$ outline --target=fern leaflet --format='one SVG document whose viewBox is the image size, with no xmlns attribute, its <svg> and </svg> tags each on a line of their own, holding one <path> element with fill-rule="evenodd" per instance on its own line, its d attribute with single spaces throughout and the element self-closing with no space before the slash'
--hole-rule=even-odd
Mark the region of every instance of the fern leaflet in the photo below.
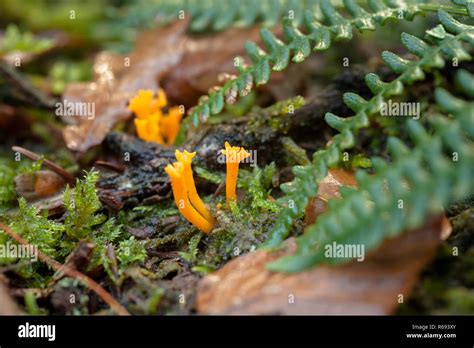
<svg viewBox="0 0 474 348">
<path fill-rule="evenodd" d="M 441 33 L 432 34 L 432 30 L 427 31 L 427 39 L 434 42 L 437 46 L 429 46 L 426 42 L 406 33 L 402 34 L 402 41 L 409 51 L 420 59 L 409 61 L 387 51 L 382 53 L 382 58 L 391 70 L 400 74 L 397 78 L 388 83 L 384 82 L 375 74 L 366 75 L 366 83 L 374 95 L 368 102 L 357 94 L 351 93 L 344 94 L 344 103 L 357 114 L 347 118 L 341 118 L 332 114 L 326 114 L 325 120 L 332 127 L 339 131 L 327 148 L 316 152 L 313 156 L 312 164 L 307 166 L 298 166 L 293 168 L 295 179 L 281 187 L 287 196 L 287 207 L 282 211 L 270 237 L 264 247 L 275 247 L 287 236 L 292 224 L 293 220 L 301 214 L 311 198 L 317 193 L 317 185 L 327 174 L 328 168 L 335 165 L 339 162 L 342 152 L 354 145 L 354 136 L 358 130 L 368 126 L 370 117 L 378 114 L 384 99 L 394 95 L 400 95 L 403 91 L 404 85 L 424 79 L 424 71 L 443 67 L 445 62 L 442 56 L 443 52 L 449 59 L 467 60 L 471 57 L 462 47 L 461 42 L 466 42 L 473 46 L 474 27 L 465 25 L 457 21 L 444 11 L 440 10 L 438 16 L 442 24 L 437 27 Z M 452 31 L 455 35 L 447 32 Z"/>
<path fill-rule="evenodd" d="M 434 133 L 430 134 L 420 123 L 412 120 L 407 121 L 408 131 L 415 144 L 415 148 L 411 150 L 396 138 L 389 138 L 389 147 L 393 162 L 389 164 L 381 158 L 372 158 L 377 174 L 371 175 L 359 170 L 356 175 L 359 186 L 355 189 L 341 188 L 341 199 L 329 200 L 329 210 L 319 217 L 316 223 L 307 230 L 304 236 L 298 238 L 298 249 L 296 254 L 278 260 L 268 266 L 273 270 L 290 272 L 298 271 L 317 263 L 330 263 L 339 262 L 344 259 L 325 258 L 323 245 L 334 242 L 344 244 L 364 244 L 367 250 L 377 247 L 386 237 L 393 237 L 405 230 L 420 226 L 429 214 L 442 211 L 442 206 L 458 199 L 464 198 L 474 191 L 474 156 L 472 139 L 474 139 L 474 103 L 458 99 L 442 88 L 435 90 L 435 98 L 441 109 L 453 115 L 452 119 L 438 115 L 429 118 L 429 122 L 434 128 Z M 473 95 L 473 76 L 463 70 L 456 77 L 465 90 L 467 95 Z M 405 202 L 401 210 L 399 201 Z M 456 154 L 456 161 L 451 155 Z"/>
<path fill-rule="evenodd" d="M 272 32 L 265 28 L 261 29 L 261 38 L 266 51 L 253 42 L 248 41 L 245 48 L 251 62 L 249 66 L 245 65 L 243 58 L 237 57 L 235 61 L 238 76 L 230 79 L 221 87 L 212 88 L 208 96 L 201 97 L 197 106 L 188 111 L 193 124 L 197 126 L 200 122 L 204 122 L 211 116 L 221 112 L 225 103 L 233 104 L 238 96 L 246 96 L 254 86 L 266 84 L 269 80 L 272 71 L 281 71 L 287 68 L 290 62 L 299 63 L 303 61 L 314 51 L 321 51 L 329 48 L 333 39 L 337 41 L 353 39 L 352 27 L 354 27 L 360 31 L 375 30 L 378 25 L 383 25 L 389 20 L 412 20 L 414 16 L 441 8 L 457 13 L 467 14 L 467 10 L 462 7 L 455 7 L 438 4 L 423 4 L 410 0 L 366 0 L 371 12 L 367 12 L 354 0 L 343 0 L 344 7 L 353 18 L 349 19 L 341 15 L 332 4 L 330 0 L 321 0 L 318 5 L 322 17 L 318 19 L 312 11 L 305 11 L 303 18 L 303 28 L 298 27 L 297 23 L 287 17 L 283 20 L 283 33 L 286 41 L 279 40 Z"/>
</svg>

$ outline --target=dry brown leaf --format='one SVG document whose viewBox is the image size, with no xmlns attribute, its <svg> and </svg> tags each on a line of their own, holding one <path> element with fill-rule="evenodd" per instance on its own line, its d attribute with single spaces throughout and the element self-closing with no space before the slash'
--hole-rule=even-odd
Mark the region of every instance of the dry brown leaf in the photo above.
<svg viewBox="0 0 474 348">
<path fill-rule="evenodd" d="M 138 38 L 135 49 L 129 57 L 103 52 L 97 56 L 94 66 L 94 82 L 69 84 L 62 98 L 71 103 L 87 102 L 95 104 L 95 118 L 71 116 L 61 116 L 63 120 L 69 124 L 64 131 L 64 138 L 68 147 L 73 150 L 83 153 L 93 146 L 100 144 L 106 135 L 116 123 L 129 119 L 131 115 L 127 108 L 128 100 L 141 89 L 157 90 L 159 83 L 173 104 L 191 106 L 197 102 L 199 96 L 207 94 L 208 90 L 216 84 L 219 74 L 235 72 L 233 57 L 243 54 L 245 41 L 249 39 L 258 41 L 258 29 L 231 29 L 211 37 L 193 38 L 184 34 L 188 23 L 182 19 L 164 28 L 160 27 L 144 33 Z M 130 63 L 128 67 L 123 63 L 128 62 L 127 57 Z"/>
<path fill-rule="evenodd" d="M 271 253 L 264 251 L 255 251 L 239 257 L 231 261 L 218 271 L 207 276 L 201 281 L 198 292 L 197 308 L 200 314 L 302 314 L 325 315 L 369 315 L 392 314 L 399 304 L 399 295 L 406 299 L 415 284 L 419 274 L 433 258 L 440 241 L 442 218 L 433 218 L 422 228 L 404 234 L 400 237 L 386 242 L 363 262 L 356 262 L 335 267 L 319 266 L 307 271 L 295 274 L 274 273 L 266 270 L 265 265 L 279 257 L 294 253 L 297 247 L 293 238 L 285 242 L 286 248 L 278 253 Z"/>
<path fill-rule="evenodd" d="M 64 186 L 66 182 L 64 178 L 55 172 L 48 170 L 40 170 L 32 173 L 23 173 L 18 175 L 14 178 L 15 188 L 18 195 L 25 198 L 27 201 L 31 201 L 42 198 L 51 196 L 59 192 Z"/>
<path fill-rule="evenodd" d="M 98 55 L 93 68 L 94 72 L 94 82 L 70 84 L 62 97 L 69 102 L 76 103 L 86 102 L 95 104 L 95 117 L 61 116 L 68 122 L 72 124 L 64 129 L 64 138 L 68 147 L 73 150 L 80 152 L 84 152 L 91 147 L 100 144 L 106 135 L 117 122 L 128 119 L 131 115 L 127 108 L 128 100 L 132 97 L 141 89 L 157 89 L 159 80 L 173 67 L 179 63 L 183 55 L 186 39 L 184 35 L 187 25 L 186 21 L 178 21 L 165 28 L 160 28 L 143 33 L 137 41 L 135 52 L 128 56 L 120 56 L 105 52 Z"/>
<path fill-rule="evenodd" d="M 198 312 L 202 314 L 302 314 L 325 315 L 363 315 L 392 314 L 399 304 L 400 296 L 405 300 L 415 284 L 421 271 L 434 257 L 441 240 L 441 236 L 449 233 L 449 224 L 444 216 L 437 216 L 429 219 L 425 225 L 415 230 L 407 232 L 396 238 L 387 240 L 378 248 L 368 254 L 363 262 L 357 262 L 336 266 L 321 265 L 306 271 L 294 274 L 274 273 L 265 268 L 266 264 L 280 257 L 294 253 L 296 249 L 295 239 L 291 238 L 285 242 L 284 249 L 274 253 L 260 250 L 240 256 L 226 264 L 223 268 L 207 276 L 200 282 L 197 301 Z M 353 178 L 337 172 L 331 172 L 328 178 L 321 183 L 319 194 L 325 197 L 338 195 L 334 187 L 339 187 L 341 182 L 346 184 L 353 183 Z"/>
<path fill-rule="evenodd" d="M 248 40 L 259 42 L 259 27 L 240 29 L 232 28 L 211 37 L 207 37 L 192 39 L 188 40 L 183 58 L 179 64 L 179 68 L 171 70 L 161 83 L 171 100 L 178 104 L 182 104 L 188 107 L 194 106 L 201 95 L 205 95 L 211 87 L 222 83 L 218 79 L 220 74 L 229 73 L 235 73 L 234 58 L 239 55 L 243 55 L 245 42 Z"/>
<path fill-rule="evenodd" d="M 318 216 L 326 211 L 327 207 L 327 202 L 330 198 L 339 197 L 339 188 L 342 186 L 350 186 L 355 187 L 357 184 L 353 173 L 338 169 L 330 169 L 327 176 L 322 180 L 319 186 L 317 195 L 310 200 L 305 210 L 305 224 L 313 224 Z"/>
</svg>

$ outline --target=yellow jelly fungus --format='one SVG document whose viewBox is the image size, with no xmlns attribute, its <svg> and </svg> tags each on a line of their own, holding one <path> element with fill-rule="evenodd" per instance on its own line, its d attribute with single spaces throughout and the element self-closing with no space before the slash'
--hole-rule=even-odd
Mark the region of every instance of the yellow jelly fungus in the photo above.
<svg viewBox="0 0 474 348">
<path fill-rule="evenodd" d="M 196 152 L 189 153 L 185 149 L 183 153 L 176 149 L 175 153 L 176 159 L 182 164 L 184 168 L 183 173 L 184 179 L 188 192 L 189 198 L 194 207 L 198 210 L 201 215 L 211 223 L 215 223 L 215 220 L 205 205 L 200 198 L 197 191 L 193 177 L 191 164 L 192 160 L 196 154 Z"/>
<path fill-rule="evenodd" d="M 226 203 L 228 208 L 231 201 L 236 201 L 236 186 L 239 167 L 239 163 L 251 155 L 242 147 L 233 147 L 227 142 L 225 142 L 225 149 L 220 151 L 226 156 Z"/>
<path fill-rule="evenodd" d="M 183 116 L 179 107 L 170 107 L 168 113 L 163 113 L 162 108 L 167 106 L 167 98 L 164 90 L 159 89 L 157 97 L 154 98 L 152 90 L 140 90 L 136 96 L 130 100 L 128 109 L 135 113 L 136 117 L 134 121 L 138 135 L 142 140 L 147 141 L 156 142 L 163 145 L 173 145 L 179 132 L 181 120 Z"/>
<path fill-rule="evenodd" d="M 163 89 L 159 89 L 158 92 L 157 99 L 154 101 L 157 108 L 162 108 L 166 106 L 167 106 L 167 97 L 165 92 Z"/>
<path fill-rule="evenodd" d="M 164 144 L 163 138 L 160 131 L 159 123 L 161 117 L 159 113 L 155 113 L 150 115 L 147 119 L 134 118 L 134 122 L 138 135 L 142 140 L 147 141 L 158 142 L 156 143 Z"/>
<path fill-rule="evenodd" d="M 165 169 L 171 180 L 171 184 L 175 202 L 179 210 L 184 217 L 195 226 L 205 233 L 209 233 L 215 225 L 202 216 L 192 205 L 188 196 L 189 192 L 188 188 L 186 184 L 184 171 L 185 167 L 182 162 L 174 162 L 173 165 L 168 164 Z"/>
<path fill-rule="evenodd" d="M 174 107 L 169 109 L 168 115 L 161 118 L 161 130 L 165 137 L 167 146 L 174 144 L 180 128 L 180 123 L 183 115 L 178 107 Z"/>
<path fill-rule="evenodd" d="M 157 112 L 159 109 L 158 104 L 154 101 L 153 96 L 153 90 L 140 90 L 136 96 L 130 100 L 128 108 L 130 111 L 134 112 L 136 116 L 140 119 L 144 119 L 148 118 L 150 114 Z"/>
</svg>

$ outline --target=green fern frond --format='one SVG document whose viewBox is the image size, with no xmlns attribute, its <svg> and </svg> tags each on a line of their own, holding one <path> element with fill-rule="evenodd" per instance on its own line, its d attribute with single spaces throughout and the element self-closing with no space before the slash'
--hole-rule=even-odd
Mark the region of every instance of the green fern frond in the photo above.
<svg viewBox="0 0 474 348">
<path fill-rule="evenodd" d="M 458 5 L 465 6 L 467 10 L 470 17 L 473 18 L 474 18 L 474 0 L 452 0 L 452 2 Z"/>
<path fill-rule="evenodd" d="M 147 0 L 148 13 L 160 23 L 165 24 L 177 19 L 188 16 L 191 17 L 190 30 L 196 32 L 207 30 L 219 31 L 232 26 L 239 27 L 248 27 L 257 23 L 267 27 L 272 27 L 280 23 L 281 18 L 285 16 L 290 16 L 297 24 L 301 23 L 305 9 L 311 10 L 319 15 L 319 0 L 262 0 L 258 1 L 250 0 L 231 0 L 227 1 L 215 0 L 166 0 L 158 2 L 155 7 Z M 136 7 L 143 8 L 142 2 L 138 2 Z"/>
<path fill-rule="evenodd" d="M 328 168 L 337 164 L 343 151 L 353 146 L 355 133 L 360 129 L 368 126 L 370 117 L 378 114 L 384 99 L 392 96 L 401 94 L 405 85 L 424 79 L 424 71 L 443 67 L 445 62 L 442 53 L 446 54 L 450 58 L 454 57 L 460 60 L 470 58 L 469 54 L 461 47 L 460 42 L 466 42 L 472 45 L 472 36 L 474 32 L 474 27 L 463 25 L 463 31 L 458 31 L 461 24 L 444 11 L 439 11 L 438 16 L 442 23 L 441 27 L 445 30 L 445 36 L 436 40 L 436 46 L 430 46 L 426 42 L 406 33 L 402 34 L 402 41 L 408 50 L 420 59 L 408 61 L 388 51 L 382 52 L 382 58 L 393 71 L 400 74 L 397 78 L 388 83 L 384 82 L 375 74 L 366 75 L 366 84 L 374 95 L 368 102 L 358 95 L 353 93 L 344 93 L 344 103 L 357 114 L 347 118 L 342 118 L 330 113 L 326 114 L 325 120 L 333 128 L 339 131 L 327 148 L 316 152 L 313 156 L 312 164 L 307 166 L 297 166 L 293 168 L 295 180 L 280 187 L 286 195 L 287 207 L 282 210 L 270 236 L 264 247 L 274 247 L 280 244 L 288 234 L 294 219 L 302 214 L 311 197 L 316 196 L 318 184 L 327 174 Z M 452 31 L 455 35 L 450 34 L 446 31 Z M 456 47 L 455 51 L 452 47 Z"/>
<path fill-rule="evenodd" d="M 317 263 L 334 263 L 351 260 L 325 257 L 324 245 L 334 242 L 341 244 L 363 244 L 367 250 L 377 247 L 385 238 L 399 235 L 402 231 L 420 226 L 430 214 L 442 211 L 442 206 L 466 197 L 474 191 L 474 153 L 473 149 L 474 127 L 474 102 L 468 102 L 454 97 L 444 89 L 438 88 L 435 92 L 435 98 L 441 109 L 452 114 L 452 118 L 437 116 L 430 117 L 429 122 L 434 128 L 433 134 L 429 134 L 420 123 L 412 120 L 407 121 L 408 132 L 415 144 L 414 149 L 409 149 L 397 138 L 389 138 L 389 148 L 393 162 L 389 164 L 381 158 L 372 158 L 376 173 L 372 176 L 361 170 L 356 173 L 358 189 L 341 189 L 341 199 L 329 200 L 329 210 L 319 217 L 316 223 L 308 228 L 304 236 L 298 238 L 297 254 L 280 259 L 268 266 L 271 270 L 291 272 L 298 271 Z M 463 85 L 467 95 L 472 92 L 473 86 Z M 464 76 L 469 73 L 463 72 Z"/>
<path fill-rule="evenodd" d="M 314 51 L 321 51 L 330 48 L 332 38 L 337 41 L 353 39 L 352 28 L 356 28 L 360 31 L 375 30 L 378 25 L 384 25 L 387 20 L 412 20 L 414 16 L 441 8 L 445 8 L 454 12 L 468 14 L 463 7 L 449 7 L 439 4 L 421 4 L 415 1 L 407 0 L 390 1 L 368 0 L 367 4 L 372 12 L 367 12 L 354 0 L 344 0 L 343 5 L 352 18 L 347 18 L 341 15 L 332 4 L 330 0 L 322 0 L 318 3 L 322 18 L 317 19 L 312 11 L 305 11 L 303 18 L 303 28 L 289 18 L 283 19 L 283 32 L 285 41 L 280 40 L 272 32 L 265 28 L 261 30 L 261 37 L 265 50 L 250 40 L 246 45 L 246 51 L 252 65 L 246 66 L 241 58 L 236 59 L 236 68 L 239 75 L 234 79 L 229 80 L 221 87 L 215 88 L 206 96 L 201 97 L 198 105 L 188 112 L 194 125 L 198 125 L 200 121 L 205 122 L 210 116 L 221 112 L 225 103 L 233 104 L 237 97 L 247 95 L 253 87 L 265 84 L 270 80 L 271 71 L 281 71 L 287 68 L 290 62 L 299 63 L 303 61 Z"/>
<path fill-rule="evenodd" d="M 265 27 L 271 28 L 279 24 L 282 18 L 290 18 L 297 28 L 303 23 L 306 9 L 315 15 L 316 20 L 323 20 L 325 16 L 324 9 L 320 6 L 321 0 L 230 0 L 226 1 L 216 0 L 161 0 L 157 2 L 146 0 L 137 0 L 128 10 L 129 14 L 124 20 L 136 25 L 155 22 L 162 24 L 167 24 L 177 19 L 191 18 L 190 25 L 190 30 L 194 32 L 212 31 L 219 31 L 231 27 L 248 27 L 257 23 Z M 373 16 L 360 5 L 361 1 L 332 1 L 332 6 L 337 8 L 344 7 L 355 19 L 354 23 L 357 28 L 373 28 L 377 20 L 384 18 L 385 14 Z M 472 10 L 472 0 L 452 0 L 455 4 L 465 7 L 466 10 L 442 4 L 430 4 L 422 0 L 417 2 L 421 11 L 435 11 L 440 8 L 456 14 L 466 14 Z M 374 0 L 365 1 L 373 12 L 382 12 L 387 8 L 402 8 L 409 3 L 415 3 L 414 1 Z"/>
</svg>

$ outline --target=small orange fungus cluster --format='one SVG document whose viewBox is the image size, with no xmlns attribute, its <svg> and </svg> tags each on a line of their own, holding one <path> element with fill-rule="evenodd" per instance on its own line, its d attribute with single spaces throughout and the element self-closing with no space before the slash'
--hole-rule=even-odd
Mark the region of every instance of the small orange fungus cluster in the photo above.
<svg viewBox="0 0 474 348">
<path fill-rule="evenodd" d="M 232 146 L 227 142 L 225 142 L 225 149 L 220 151 L 226 156 L 226 203 L 228 208 L 231 201 L 236 201 L 236 186 L 239 167 L 239 163 L 251 155 L 242 147 L 238 147 Z"/>
<path fill-rule="evenodd" d="M 192 172 L 191 162 L 196 153 L 182 152 L 176 150 L 175 154 L 177 161 L 172 164 L 168 164 L 164 171 L 170 176 L 173 194 L 176 205 L 183 216 L 195 226 L 205 233 L 209 233 L 214 226 L 216 221 L 200 198 L 196 189 Z M 226 197 L 227 207 L 231 201 L 236 201 L 236 187 L 239 165 L 239 163 L 251 155 L 243 147 L 233 147 L 226 141 L 224 150 L 221 150 L 226 157 Z"/>
<path fill-rule="evenodd" d="M 208 209 L 202 201 L 199 196 L 196 189 L 192 173 L 191 162 L 196 153 L 190 153 L 186 151 L 181 152 L 177 149 L 175 153 L 177 161 L 172 164 L 168 164 L 165 169 L 166 173 L 170 176 L 172 189 L 176 205 L 183 216 L 195 226 L 205 233 L 209 233 L 212 229 L 215 223 L 215 220 L 210 213 Z"/>
<path fill-rule="evenodd" d="M 167 106 L 167 100 L 165 92 L 160 88 L 156 99 L 151 90 L 140 90 L 136 96 L 130 100 L 128 109 L 135 113 L 136 117 L 134 121 L 138 135 L 142 140 L 147 141 L 156 142 L 163 145 L 173 145 L 178 134 L 182 117 L 183 116 L 179 107 L 173 107 L 169 108 L 167 113 L 164 113 L 162 109 Z"/>
</svg>

